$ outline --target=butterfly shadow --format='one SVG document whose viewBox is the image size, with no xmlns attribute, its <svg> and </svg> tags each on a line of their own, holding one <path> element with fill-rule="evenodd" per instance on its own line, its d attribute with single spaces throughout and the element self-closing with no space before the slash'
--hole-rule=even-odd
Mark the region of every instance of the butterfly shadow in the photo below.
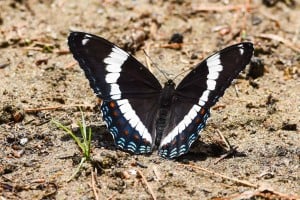
<svg viewBox="0 0 300 200">
<path fill-rule="evenodd" d="M 244 157 L 247 155 L 243 152 L 239 152 L 236 147 L 231 147 L 233 148 L 228 149 L 225 145 L 218 142 L 206 143 L 202 141 L 198 140 L 191 146 L 189 153 L 182 155 L 174 159 L 179 162 L 194 161 L 203 161 L 210 157 L 219 158 L 216 162 L 221 161 L 219 160 L 235 157 Z M 107 130 L 105 125 L 101 126 L 97 125 L 90 126 L 92 133 L 92 137 L 91 141 L 95 146 L 97 148 L 103 148 L 107 150 L 112 150 L 114 151 L 118 149 L 115 145 L 114 140 L 111 134 Z M 79 127 L 72 130 L 76 137 L 82 138 Z M 69 141 L 73 138 L 68 134 L 66 134 L 61 137 L 61 141 Z M 151 156 L 151 152 L 150 154 L 143 154 L 148 157 Z M 133 152 L 124 151 L 131 154 Z M 152 154 L 157 152 L 155 150 Z"/>
<path fill-rule="evenodd" d="M 206 143 L 199 140 L 197 140 L 191 147 L 189 152 L 188 153 L 177 158 L 176 161 L 180 162 L 193 161 L 203 161 L 210 157 L 217 158 L 218 158 L 215 163 L 219 162 L 220 160 L 225 159 L 236 157 L 246 157 L 246 154 L 237 150 L 237 147 L 233 147 L 235 146 L 229 148 L 222 144 L 215 142 L 217 143 Z"/>
</svg>

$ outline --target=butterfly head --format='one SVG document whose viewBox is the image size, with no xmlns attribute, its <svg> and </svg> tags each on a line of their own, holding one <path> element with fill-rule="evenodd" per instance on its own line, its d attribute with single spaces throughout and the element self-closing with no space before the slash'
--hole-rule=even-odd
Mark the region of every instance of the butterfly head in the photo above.
<svg viewBox="0 0 300 200">
<path fill-rule="evenodd" d="M 173 80 L 168 80 L 164 85 L 163 91 L 161 93 L 160 102 L 161 106 L 166 107 L 170 106 L 172 99 L 175 89 L 175 82 L 174 84 Z"/>
<path fill-rule="evenodd" d="M 170 87 L 175 88 L 175 84 L 173 80 L 169 79 L 165 84 L 164 86 L 166 87 Z"/>
</svg>

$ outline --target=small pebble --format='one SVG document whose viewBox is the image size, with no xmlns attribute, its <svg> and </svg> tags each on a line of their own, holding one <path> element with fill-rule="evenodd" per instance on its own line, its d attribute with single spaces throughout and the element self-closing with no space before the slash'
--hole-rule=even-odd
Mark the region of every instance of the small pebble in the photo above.
<svg viewBox="0 0 300 200">
<path fill-rule="evenodd" d="M 19 143 L 23 146 L 28 142 L 28 138 L 21 138 Z"/>
<path fill-rule="evenodd" d="M 169 41 L 169 44 L 174 43 L 183 43 L 183 35 L 179 33 L 174 33 Z"/>
</svg>

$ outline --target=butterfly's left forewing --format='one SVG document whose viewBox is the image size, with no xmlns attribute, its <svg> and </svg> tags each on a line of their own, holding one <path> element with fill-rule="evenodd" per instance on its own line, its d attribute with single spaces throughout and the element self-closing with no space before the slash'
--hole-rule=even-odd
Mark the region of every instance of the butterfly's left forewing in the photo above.
<svg viewBox="0 0 300 200">
<path fill-rule="evenodd" d="M 155 136 L 155 120 L 158 110 L 158 102 L 161 91 L 161 86 L 157 79 L 152 74 L 152 73 L 133 57 L 110 42 L 98 36 L 80 32 L 73 32 L 69 35 L 68 42 L 71 51 L 74 57 L 79 63 L 89 81 L 91 87 L 94 91 L 103 101 L 101 108 L 104 120 L 110 132 L 114 138 L 115 144 L 122 149 L 130 151 L 134 153 L 147 153 L 151 152 L 153 145 L 152 141 Z"/>
<path fill-rule="evenodd" d="M 241 43 L 226 48 L 214 54 L 195 67 L 180 83 L 177 87 L 175 93 L 170 111 L 169 121 L 165 129 L 159 149 L 159 154 L 164 157 L 169 158 L 177 157 L 188 152 L 191 145 L 199 136 L 199 132 L 203 129 L 210 114 L 209 110 L 211 106 L 213 106 L 224 93 L 225 89 L 228 88 L 232 81 L 245 67 L 249 63 L 253 53 L 253 47 L 251 43 Z"/>
</svg>

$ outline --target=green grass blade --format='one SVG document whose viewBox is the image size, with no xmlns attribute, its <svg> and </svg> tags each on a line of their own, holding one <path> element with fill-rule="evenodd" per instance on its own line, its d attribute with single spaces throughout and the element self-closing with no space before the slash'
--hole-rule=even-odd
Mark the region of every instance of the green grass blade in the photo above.
<svg viewBox="0 0 300 200">
<path fill-rule="evenodd" d="M 52 120 L 53 123 L 58 127 L 62 129 L 70 135 L 74 141 L 75 141 L 82 151 L 83 153 L 84 151 L 84 146 L 78 137 L 68 128 L 59 122 L 55 120 Z"/>
</svg>

